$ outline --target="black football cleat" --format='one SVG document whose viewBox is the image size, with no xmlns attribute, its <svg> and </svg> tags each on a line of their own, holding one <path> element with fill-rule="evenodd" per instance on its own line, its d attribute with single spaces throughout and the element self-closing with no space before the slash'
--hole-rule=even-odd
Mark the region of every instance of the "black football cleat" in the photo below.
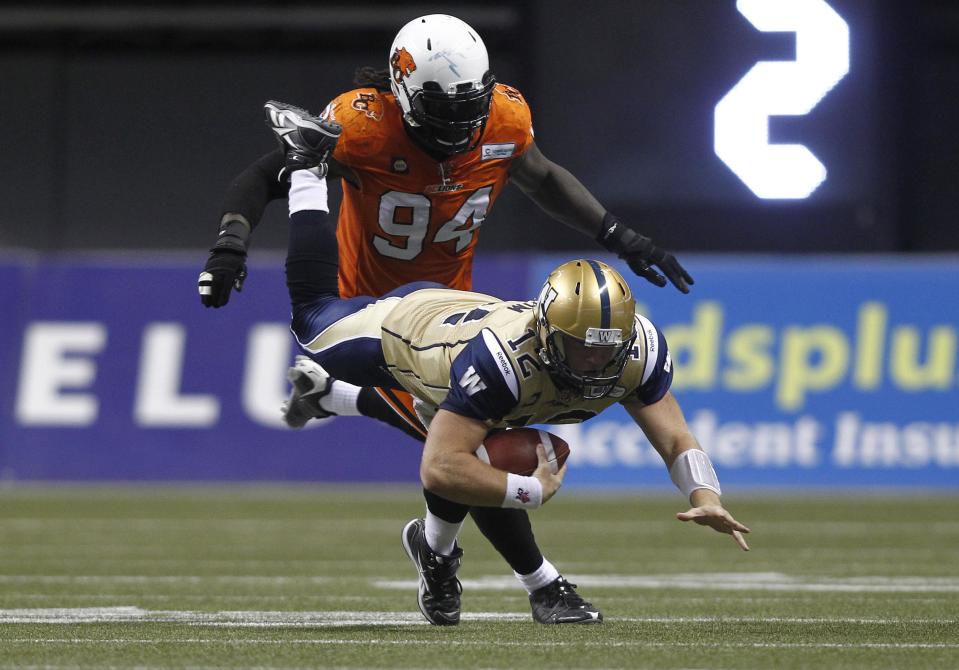
<svg viewBox="0 0 959 670">
<path fill-rule="evenodd" d="M 539 623 L 546 624 L 580 624 L 599 623 L 603 621 L 602 613 L 590 603 L 584 600 L 575 590 L 576 585 L 568 582 L 564 577 L 560 576 L 548 585 L 536 590 L 529 596 L 534 620 Z"/>
<path fill-rule="evenodd" d="M 268 101 L 264 106 L 268 125 L 275 134 L 286 155 L 286 168 L 288 172 L 306 168 L 321 178 L 326 176 L 328 169 L 327 160 L 335 147 L 342 129 L 339 124 L 312 116 L 305 110 L 288 104 L 276 101 Z"/>
<path fill-rule="evenodd" d="M 462 551 L 457 545 L 451 555 L 443 556 L 432 551 L 425 540 L 425 523 L 423 519 L 413 519 L 404 527 L 402 535 L 403 546 L 419 575 L 418 606 L 425 617 L 432 625 L 447 626 L 458 625 L 460 620 L 460 607 L 462 587 L 456 575 L 461 562 Z"/>
<path fill-rule="evenodd" d="M 298 355 L 295 359 L 295 365 L 288 370 L 287 377 L 292 386 L 289 397 L 283 406 L 283 418 L 286 424 L 292 428 L 298 429 L 303 427 L 311 418 L 324 418 L 337 415 L 322 408 L 319 401 L 331 392 L 333 379 L 323 368 L 306 356 Z"/>
</svg>

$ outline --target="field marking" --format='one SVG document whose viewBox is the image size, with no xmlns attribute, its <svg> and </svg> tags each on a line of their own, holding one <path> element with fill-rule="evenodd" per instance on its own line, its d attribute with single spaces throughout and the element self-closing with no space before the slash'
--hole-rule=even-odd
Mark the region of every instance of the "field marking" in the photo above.
<svg viewBox="0 0 959 670">
<path fill-rule="evenodd" d="M 887 576 L 836 577 L 796 576 L 775 572 L 712 573 L 706 572 L 650 575 L 614 575 L 576 574 L 569 575 L 578 585 L 588 588 L 644 589 L 678 589 L 734 591 L 830 592 L 903 593 L 959 593 L 959 577 Z M 277 576 L 169 575 L 165 576 L 143 575 L 0 575 L 0 584 L 100 585 L 107 584 L 188 584 L 259 585 L 274 586 L 330 583 L 333 578 L 320 576 Z M 521 588 L 513 576 L 486 576 L 478 578 L 461 580 L 465 589 L 480 591 L 515 590 Z M 376 588 L 395 590 L 416 590 L 416 580 L 371 579 L 370 584 Z"/>
<path fill-rule="evenodd" d="M 312 611 L 207 611 L 149 610 L 134 606 L 115 606 L 111 607 L 45 608 L 0 609 L 0 624 L 154 623 L 158 622 L 230 627 L 266 627 L 275 626 L 332 627 L 362 624 L 384 626 L 409 625 L 428 625 L 419 612 L 405 611 L 358 611 L 336 610 Z M 959 624 L 959 619 L 947 618 L 792 617 L 714 616 L 682 617 L 667 616 L 663 617 L 614 617 L 610 621 L 634 623 L 715 623 L 730 624 L 778 623 L 806 625 L 835 624 L 880 625 L 923 624 L 950 625 Z M 467 621 L 529 621 L 531 616 L 528 612 L 464 612 L 462 618 Z"/>
<path fill-rule="evenodd" d="M 314 576 L 263 576 L 181 575 L 158 576 L 136 575 L 0 575 L 0 584 L 30 584 L 34 583 L 63 585 L 64 584 L 149 584 L 153 583 L 174 584 L 197 584 L 211 582 L 222 584 L 262 584 L 272 586 L 286 584 L 326 584 L 332 581 L 332 577 Z"/>
<path fill-rule="evenodd" d="M 602 641 L 565 641 L 561 640 L 541 641 L 486 641 L 454 640 L 437 638 L 430 640 L 430 646 L 475 647 L 513 647 L 528 648 L 532 647 L 553 648 L 557 647 L 632 648 L 725 648 L 748 649 L 870 649 L 897 650 L 938 649 L 959 649 L 959 643 L 843 643 L 813 642 L 782 643 L 772 642 L 708 642 Z M 3 640 L 8 643 L 21 644 L 91 644 L 95 645 L 152 644 L 205 644 L 229 646 L 270 645 L 353 646 L 423 646 L 423 640 L 349 639 L 301 639 L 248 638 L 242 639 L 188 638 L 14 638 Z"/>
<path fill-rule="evenodd" d="M 0 670 L 236 670 L 237 666 L 204 666 L 188 665 L 184 666 L 178 665 L 173 666 L 165 665 L 144 665 L 139 663 L 135 665 L 104 665 L 100 664 L 92 665 L 0 665 Z M 251 666 L 243 665 L 244 670 L 314 670 L 315 666 Z"/>
<path fill-rule="evenodd" d="M 604 575 L 574 574 L 568 575 L 576 584 L 588 588 L 655 589 L 665 588 L 707 590 L 748 590 L 802 592 L 959 592 L 959 577 L 880 576 L 858 577 L 827 577 L 793 576 L 775 572 L 752 573 L 694 573 L 647 575 Z M 461 580 L 464 590 L 507 590 L 517 588 L 515 577 L 485 577 Z M 375 580 L 371 583 L 378 588 L 400 590 L 415 590 L 418 584 L 413 580 Z"/>
<path fill-rule="evenodd" d="M 312 531 L 319 528 L 340 527 L 348 529 L 355 527 L 355 520 L 347 518 L 271 519 L 224 519 L 124 518 L 96 517 L 80 518 L 9 517 L 0 519 L 0 528 L 15 530 L 43 530 L 59 527 L 82 534 L 91 527 L 124 530 L 139 529 L 153 532 L 164 529 L 177 533 L 185 528 L 196 529 L 212 528 L 219 533 L 234 533 L 239 530 L 260 533 L 264 530 L 300 530 L 306 528 Z M 402 523 L 392 519 L 381 518 L 364 521 L 364 527 L 386 532 L 402 529 Z"/>
</svg>

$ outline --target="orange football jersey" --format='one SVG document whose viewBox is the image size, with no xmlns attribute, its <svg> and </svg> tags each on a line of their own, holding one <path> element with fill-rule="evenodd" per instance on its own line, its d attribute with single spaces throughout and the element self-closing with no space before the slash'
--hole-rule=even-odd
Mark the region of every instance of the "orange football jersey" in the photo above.
<svg viewBox="0 0 959 670">
<path fill-rule="evenodd" d="M 337 97 L 322 114 L 342 125 L 342 132 L 333 156 L 338 161 L 352 169 L 359 179 L 358 187 L 343 181 L 343 198 L 339 213 L 337 233 L 339 248 L 339 287 L 342 298 L 364 295 L 379 296 L 411 281 L 435 281 L 456 289 L 470 290 L 472 263 L 478 229 L 507 182 L 510 162 L 525 152 L 533 141 L 530 111 L 520 92 L 508 86 L 497 84 L 493 93 L 489 118 L 482 139 L 476 148 L 438 163 L 408 137 L 395 96 L 369 88 L 352 90 Z"/>
</svg>

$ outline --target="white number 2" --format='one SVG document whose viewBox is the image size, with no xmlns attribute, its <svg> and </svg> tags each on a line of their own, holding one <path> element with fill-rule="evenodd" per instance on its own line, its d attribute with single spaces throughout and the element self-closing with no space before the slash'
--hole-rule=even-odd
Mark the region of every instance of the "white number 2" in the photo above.
<svg viewBox="0 0 959 670">
<path fill-rule="evenodd" d="M 378 220 L 381 230 L 393 236 L 406 238 L 405 244 L 400 246 L 381 236 L 373 236 L 373 247 L 382 255 L 402 260 L 413 260 L 422 252 L 425 238 L 428 230 L 432 203 L 425 195 L 391 191 L 381 195 Z M 487 186 L 474 191 L 452 218 L 437 230 L 432 241 L 436 243 L 455 241 L 455 253 L 459 253 L 468 246 L 473 239 L 475 231 L 482 225 L 489 207 L 489 197 L 493 187 Z M 399 223 L 395 221 L 396 208 L 409 208 L 412 214 L 411 223 Z M 464 229 L 460 228 L 470 220 L 472 224 Z"/>
<path fill-rule="evenodd" d="M 808 114 L 819 102 L 849 71 L 849 29 L 845 21 L 823 0 L 737 0 L 737 9 L 759 30 L 765 32 L 794 32 L 796 36 L 796 61 L 760 61 L 737 83 L 715 107 L 714 128 L 714 147 L 716 155 L 761 199 L 802 199 L 807 197 L 826 179 L 827 169 L 806 146 L 799 144 L 769 144 L 769 116 Z"/>
</svg>

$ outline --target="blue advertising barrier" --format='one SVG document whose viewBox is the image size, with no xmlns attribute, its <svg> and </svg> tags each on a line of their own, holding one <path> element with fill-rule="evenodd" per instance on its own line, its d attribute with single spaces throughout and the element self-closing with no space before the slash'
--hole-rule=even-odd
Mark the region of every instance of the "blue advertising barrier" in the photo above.
<svg viewBox="0 0 959 670">
<path fill-rule="evenodd" d="M 689 296 L 654 288 L 631 276 L 639 309 L 664 331 L 674 366 L 674 390 L 695 436 L 714 461 L 724 483 L 741 486 L 880 486 L 959 487 L 959 385 L 956 358 L 959 323 L 959 265 L 956 258 L 886 259 L 846 257 L 745 258 L 696 258 L 686 264 L 697 281 Z M 574 447 L 570 483 L 597 485 L 662 484 L 661 460 L 625 412 L 617 407 L 585 424 L 557 429 Z M 533 274 L 545 274 L 560 258 L 541 259 Z"/>
<path fill-rule="evenodd" d="M 0 298 L 4 307 L 0 336 L 0 478 L 24 480 L 180 480 L 417 481 L 420 445 L 396 430 L 365 418 L 333 418 L 296 432 L 282 426 L 278 409 L 286 394 L 285 371 L 294 354 L 281 258 L 261 255 L 251 267 L 246 289 L 222 309 L 204 309 L 196 298 L 196 258 L 110 256 L 75 258 L 9 256 L 0 260 Z M 683 258 L 697 282 L 690 296 L 654 288 L 611 259 L 630 280 L 642 311 L 665 332 L 675 369 L 673 389 L 698 440 L 712 456 L 724 484 L 736 486 L 959 487 L 959 392 L 956 372 L 959 266 L 955 259 L 687 257 Z M 660 458 L 623 410 L 615 408 L 584 424 L 551 428 L 572 444 L 569 486 L 662 487 L 669 483 Z M 480 256 L 475 267 L 476 289 L 513 300 L 534 296 L 547 272 L 567 256 Z"/>
</svg>

